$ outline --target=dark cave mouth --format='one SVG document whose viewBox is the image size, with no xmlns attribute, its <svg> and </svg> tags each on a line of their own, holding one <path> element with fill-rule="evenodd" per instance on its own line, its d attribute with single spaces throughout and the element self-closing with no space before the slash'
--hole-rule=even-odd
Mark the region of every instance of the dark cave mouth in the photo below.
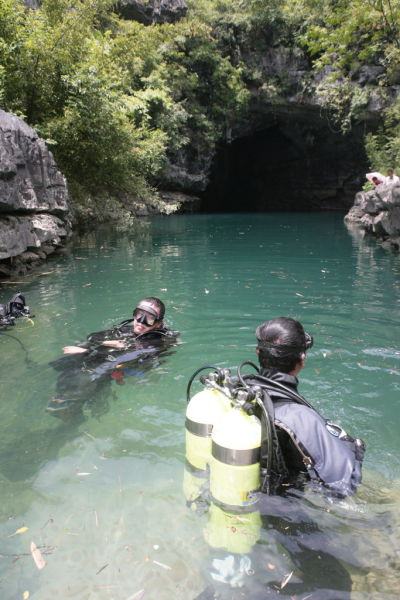
<svg viewBox="0 0 400 600">
<path fill-rule="evenodd" d="M 345 135 L 336 133 L 322 120 L 311 123 L 291 122 L 277 123 L 250 135 L 236 138 L 233 142 L 221 145 L 216 154 L 208 186 L 202 196 L 202 212 L 257 212 L 280 211 L 347 211 L 353 203 L 355 194 L 362 186 L 366 169 L 366 159 L 363 143 L 363 132 L 360 127 Z"/>
</svg>

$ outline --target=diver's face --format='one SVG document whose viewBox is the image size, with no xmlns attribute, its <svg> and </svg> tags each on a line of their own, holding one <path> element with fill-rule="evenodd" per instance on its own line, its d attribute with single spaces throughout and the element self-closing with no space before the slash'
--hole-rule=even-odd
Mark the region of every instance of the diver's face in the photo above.
<svg viewBox="0 0 400 600">
<path fill-rule="evenodd" d="M 148 307 L 153 311 L 151 313 L 139 307 L 136 308 L 133 314 L 134 321 L 133 322 L 133 330 L 136 335 L 140 335 L 146 333 L 159 327 L 162 321 L 159 317 L 159 313 L 157 309 L 154 305 Z"/>
</svg>

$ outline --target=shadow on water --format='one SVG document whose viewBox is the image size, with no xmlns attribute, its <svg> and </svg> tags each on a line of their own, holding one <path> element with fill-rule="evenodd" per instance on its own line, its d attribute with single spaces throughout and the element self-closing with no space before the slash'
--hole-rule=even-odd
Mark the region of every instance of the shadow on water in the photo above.
<svg viewBox="0 0 400 600">
<path fill-rule="evenodd" d="M 21 436 L 16 435 L 8 444 L 0 443 L 0 471 L 8 480 L 13 482 L 29 480 L 39 471 L 43 464 L 58 457 L 60 449 L 70 440 L 75 437 L 78 432 L 77 428 L 79 422 L 66 424 L 62 423 L 54 428 L 42 428 L 29 433 L 23 432 Z"/>
</svg>

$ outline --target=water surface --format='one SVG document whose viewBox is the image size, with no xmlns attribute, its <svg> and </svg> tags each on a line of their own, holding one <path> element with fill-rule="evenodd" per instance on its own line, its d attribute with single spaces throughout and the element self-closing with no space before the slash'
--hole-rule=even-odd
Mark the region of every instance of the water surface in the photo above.
<svg viewBox="0 0 400 600">
<path fill-rule="evenodd" d="M 79 238 L 67 254 L 51 261 L 19 283 L 1 286 L 0 302 L 6 302 L 15 291 L 22 290 L 36 316 L 33 324 L 20 318 L 14 328 L 0 334 L 2 365 L 0 380 L 1 411 L 0 462 L 1 515 L 0 584 L 4 600 L 22 598 L 25 591 L 33 598 L 116 599 L 193 600 L 206 589 L 217 591 L 222 598 L 382 599 L 397 599 L 399 558 L 400 452 L 398 447 L 400 351 L 399 346 L 400 258 L 345 227 L 340 214 L 244 214 L 180 216 L 148 219 L 129 234 L 96 233 Z M 256 360 L 254 330 L 263 319 L 287 315 L 299 319 L 316 340 L 300 378 L 300 390 L 324 415 L 341 424 L 351 434 L 362 437 L 367 445 L 363 483 L 356 497 L 335 505 L 316 495 L 264 500 L 257 539 L 252 539 L 247 552 L 234 556 L 229 550 L 210 546 L 210 513 L 188 509 L 183 492 L 185 391 L 190 374 L 206 363 L 232 368 L 244 360 Z M 124 386 L 111 382 L 106 402 L 86 406 L 84 423 L 66 425 L 44 412 L 54 391 L 57 375 L 48 363 L 61 355 L 61 347 L 84 339 L 89 332 L 101 330 L 129 316 L 137 300 L 148 295 L 160 296 L 166 304 L 168 325 L 180 331 L 182 343 L 168 359 L 152 371 L 127 378 Z M 39 571 L 30 554 L 30 541 L 36 542 L 48 564 Z"/>
</svg>

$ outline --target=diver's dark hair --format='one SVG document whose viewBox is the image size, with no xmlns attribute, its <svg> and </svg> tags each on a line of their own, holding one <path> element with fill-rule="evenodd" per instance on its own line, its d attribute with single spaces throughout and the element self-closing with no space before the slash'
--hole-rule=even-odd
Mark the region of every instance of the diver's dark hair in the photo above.
<svg viewBox="0 0 400 600">
<path fill-rule="evenodd" d="M 141 302 L 147 302 L 153 304 L 157 309 L 159 316 L 159 320 L 162 320 L 165 314 L 165 306 L 163 302 L 159 299 L 155 297 L 149 297 L 142 299 Z"/>
<path fill-rule="evenodd" d="M 257 347 L 259 355 L 259 361 L 261 366 L 267 368 L 272 368 L 287 373 L 291 372 L 302 359 L 304 353 L 307 349 L 312 347 L 313 341 L 312 337 L 305 332 L 301 323 L 292 318 L 284 317 L 278 317 L 265 322 L 258 326 L 256 330 L 256 335 L 258 343 Z"/>
</svg>

